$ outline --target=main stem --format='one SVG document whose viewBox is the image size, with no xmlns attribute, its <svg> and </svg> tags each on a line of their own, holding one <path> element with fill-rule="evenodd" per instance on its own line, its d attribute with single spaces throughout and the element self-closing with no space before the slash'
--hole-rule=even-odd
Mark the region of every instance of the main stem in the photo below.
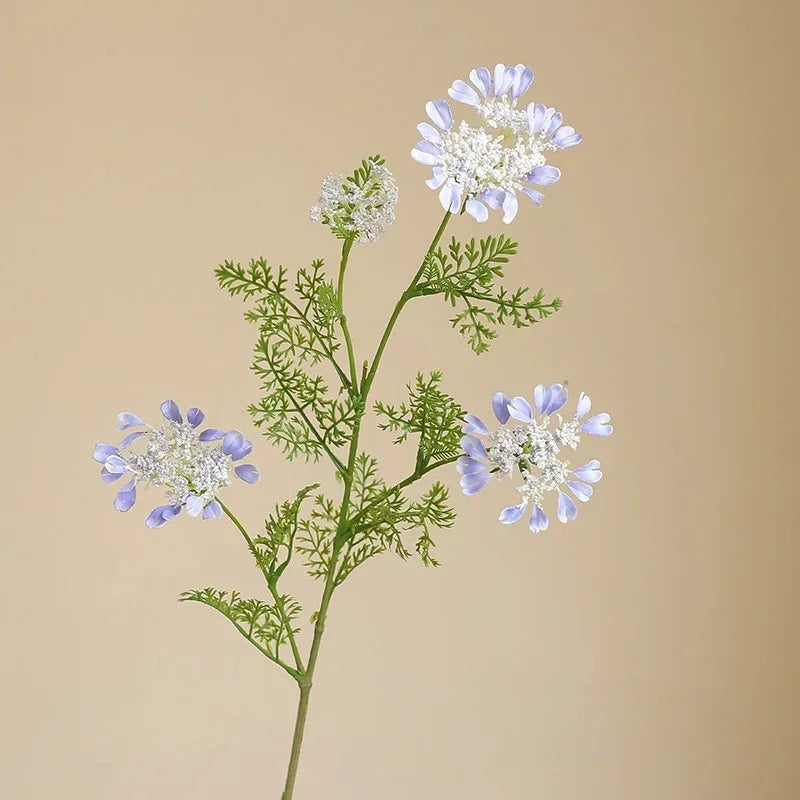
<svg viewBox="0 0 800 800">
<path fill-rule="evenodd" d="M 437 246 L 452 214 L 447 211 L 427 250 L 426 255 L 413 279 L 396 304 L 386 326 L 369 369 L 359 388 L 356 382 L 355 357 L 343 307 L 343 293 L 344 275 L 353 240 L 346 240 L 343 246 L 338 285 L 338 297 L 341 308 L 341 323 L 349 360 L 352 390 L 355 394 L 356 415 L 349 447 L 342 499 L 337 527 L 321 600 L 316 616 L 313 639 L 306 667 L 297 678 L 300 693 L 285 786 L 282 795 L 282 800 L 292 800 L 307 716 L 311 689 L 328 610 L 335 587 L 339 553 L 346 540 L 354 468 L 357 456 L 361 424 L 367 405 L 368 396 L 384 351 L 401 311 L 410 298 L 422 274 L 428 259 Z"/>
</svg>

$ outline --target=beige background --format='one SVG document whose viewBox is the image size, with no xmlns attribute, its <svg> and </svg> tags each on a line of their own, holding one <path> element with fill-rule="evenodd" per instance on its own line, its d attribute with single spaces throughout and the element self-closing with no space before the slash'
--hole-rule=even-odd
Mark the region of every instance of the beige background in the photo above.
<svg viewBox="0 0 800 800">
<path fill-rule="evenodd" d="M 507 495 L 496 488 L 473 500 L 454 494 L 461 520 L 438 547 L 445 566 L 434 572 L 385 557 L 364 568 L 335 598 L 317 678 L 297 797 L 612 800 L 788 800 L 800 796 L 797 458 L 796 99 L 798 15 L 790 3 L 689 1 L 384 3 L 2 3 L 3 302 L 2 727 L 0 794 L 9 798 L 278 798 L 296 700 L 292 685 L 209 610 L 174 602 L 181 589 L 209 584 L 258 591 L 258 577 L 230 526 L 182 519 L 155 533 L 142 526 L 149 501 L 122 516 L 89 457 L 95 441 L 113 437 L 115 412 L 128 408 L 153 419 L 164 397 L 202 406 L 220 426 L 249 426 L 244 406 L 256 393 L 247 365 L 253 331 L 240 319 L 241 307 L 217 291 L 210 270 L 220 259 L 261 255 L 293 267 L 335 253 L 335 243 L 306 219 L 324 172 L 349 170 L 365 154 L 382 151 L 402 186 L 397 224 L 382 243 L 357 250 L 349 276 L 350 319 L 361 357 L 368 356 L 391 305 L 415 267 L 441 212 L 408 153 L 425 103 L 478 63 L 526 61 L 537 71 L 532 96 L 556 104 L 585 135 L 585 145 L 560 157 L 565 174 L 540 210 L 525 204 L 511 232 L 522 244 L 510 275 L 565 298 L 564 311 L 530 332 L 512 331 L 479 360 L 447 326 L 447 308 L 437 299 L 415 304 L 397 330 L 376 395 L 395 399 L 414 370 L 446 366 L 447 386 L 467 407 L 485 414 L 493 391 L 528 392 L 536 382 L 566 379 L 615 415 L 616 435 L 581 451 L 602 458 L 607 476 L 576 524 L 537 536 L 495 523 Z M 260 439 L 253 458 L 268 478 L 256 491 L 240 484 L 226 496 L 254 528 L 273 504 L 321 473 L 303 464 L 285 467 L 277 452 Z M 392 477 L 404 474 L 411 455 L 372 431 L 365 437 Z M 453 230 L 464 237 L 503 229 L 495 216 L 484 227 L 459 219 Z M 319 589 L 289 575 L 310 610 Z"/>
</svg>

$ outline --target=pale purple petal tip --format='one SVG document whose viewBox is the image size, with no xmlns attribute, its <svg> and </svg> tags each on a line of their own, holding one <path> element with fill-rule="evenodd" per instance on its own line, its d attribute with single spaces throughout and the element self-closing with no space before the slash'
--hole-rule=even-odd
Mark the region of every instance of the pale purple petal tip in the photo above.
<svg viewBox="0 0 800 800">
<path fill-rule="evenodd" d="M 136 503 L 136 478 L 129 481 L 124 485 L 120 489 L 115 497 L 114 506 L 117 511 L 126 512 Z"/>
<path fill-rule="evenodd" d="M 603 474 L 600 468 L 600 463 L 597 459 L 593 459 L 586 464 L 573 470 L 573 474 L 581 480 L 591 483 L 596 483 L 600 481 Z"/>
<path fill-rule="evenodd" d="M 512 85 L 512 96 L 515 100 L 527 91 L 534 79 L 534 74 L 531 69 L 519 63 L 515 68 L 515 76 Z"/>
<path fill-rule="evenodd" d="M 579 420 L 583 418 L 591 409 L 591 401 L 589 396 L 582 392 L 581 392 L 578 399 L 575 418 Z"/>
<path fill-rule="evenodd" d="M 105 463 L 111 455 L 118 455 L 118 449 L 114 445 L 104 442 L 100 442 L 96 444 L 93 454 L 93 459 L 99 463 Z"/>
<path fill-rule="evenodd" d="M 105 462 L 105 468 L 109 473 L 116 474 L 120 474 L 125 473 L 128 469 L 127 463 L 119 455 L 109 455 Z"/>
<path fill-rule="evenodd" d="M 188 409 L 187 415 L 187 419 L 191 426 L 194 428 L 198 427 L 203 421 L 205 417 L 204 412 L 200 409 L 196 407 Z"/>
<path fill-rule="evenodd" d="M 224 430 L 210 428 L 212 429 L 207 429 L 200 433 L 199 440 L 203 442 L 207 442 L 216 440 L 224 438 L 226 434 Z"/>
<path fill-rule="evenodd" d="M 549 165 L 544 165 L 535 168 L 530 172 L 526 178 L 528 181 L 543 186 L 550 185 L 558 181 L 561 175 L 561 171 L 556 167 Z"/>
<path fill-rule="evenodd" d="M 474 107 L 479 105 L 480 101 L 480 97 L 474 88 L 461 79 L 457 79 L 448 90 L 449 96 L 455 100 Z"/>
<path fill-rule="evenodd" d="M 255 466 L 248 464 L 236 466 L 234 472 L 240 479 L 249 484 L 255 484 L 260 478 L 260 473 Z"/>
<path fill-rule="evenodd" d="M 105 466 L 101 469 L 101 478 L 102 482 L 106 484 L 110 484 L 122 478 L 123 473 L 112 473 L 107 470 Z"/>
<path fill-rule="evenodd" d="M 433 123 L 443 130 L 449 130 L 453 123 L 453 119 L 452 112 L 448 103 L 442 99 L 426 102 L 426 112 Z"/>
<path fill-rule="evenodd" d="M 123 412 L 118 415 L 119 424 L 117 426 L 119 430 L 124 430 L 130 427 L 136 427 L 145 425 L 144 421 L 137 416 L 129 412 Z"/>
<path fill-rule="evenodd" d="M 485 424 L 476 415 L 468 414 L 463 417 L 466 423 L 462 428 L 462 432 L 467 433 L 474 433 L 488 436 L 489 432 Z"/>
<path fill-rule="evenodd" d="M 584 432 L 592 435 L 603 436 L 610 436 L 613 432 L 613 427 L 610 423 L 611 416 L 604 412 L 593 416 L 585 422 L 581 424 L 580 429 Z"/>
<path fill-rule="evenodd" d="M 463 475 L 474 474 L 483 474 L 488 472 L 486 465 L 479 461 L 469 456 L 460 456 L 456 462 L 456 469 L 458 473 Z"/>
<path fill-rule="evenodd" d="M 485 67 L 479 67 L 470 71 L 469 75 L 470 79 L 480 92 L 484 99 L 486 99 L 491 91 L 492 84 L 490 71 Z"/>
<path fill-rule="evenodd" d="M 467 454 L 475 459 L 487 459 L 488 455 L 485 447 L 482 441 L 474 435 L 469 434 L 462 437 L 460 441 L 461 446 Z"/>
<path fill-rule="evenodd" d="M 122 439 L 118 445 L 119 449 L 124 449 L 128 447 L 132 442 L 144 435 L 145 435 L 146 431 L 135 431 L 128 434 Z"/>
<path fill-rule="evenodd" d="M 558 411 L 566 404 L 568 397 L 567 389 L 560 384 L 554 384 L 549 387 L 549 395 L 547 404 L 543 413 L 552 414 Z"/>
<path fill-rule="evenodd" d="M 146 526 L 150 528 L 159 528 L 178 515 L 181 509 L 181 504 L 165 505 L 155 508 L 148 516 L 145 521 Z"/>
<path fill-rule="evenodd" d="M 161 412 L 165 419 L 178 423 L 182 423 L 183 419 L 178 406 L 172 399 L 167 399 L 161 405 Z"/>
<path fill-rule="evenodd" d="M 517 213 L 519 204 L 518 198 L 516 196 L 513 192 L 506 192 L 502 205 L 504 213 L 503 219 L 502 221 L 506 224 L 510 224 L 514 219 Z"/>
<path fill-rule="evenodd" d="M 211 519 L 218 519 L 222 517 L 223 513 L 222 507 L 218 501 L 214 500 L 207 505 L 203 511 L 202 517 L 204 520 Z"/>
<path fill-rule="evenodd" d="M 511 400 L 504 392 L 497 392 L 494 396 L 492 402 L 492 408 L 497 419 L 501 424 L 505 424 L 508 420 L 510 415 L 509 413 L 508 406 L 511 402 Z"/>
<path fill-rule="evenodd" d="M 491 474 L 487 472 L 482 474 L 467 474 L 463 475 L 460 481 L 460 485 L 464 494 L 468 496 L 473 495 L 480 491 L 491 479 Z"/>
<path fill-rule="evenodd" d="M 528 504 L 524 501 L 522 504 L 514 506 L 507 507 L 502 510 L 498 518 L 501 523 L 506 524 L 511 524 L 519 520 L 523 515 Z"/>
<path fill-rule="evenodd" d="M 192 517 L 197 517 L 202 513 L 204 506 L 204 500 L 202 497 L 194 495 L 189 495 L 186 500 L 185 503 L 187 514 Z"/>
<path fill-rule="evenodd" d="M 233 429 L 224 434 L 222 446 L 222 451 L 224 454 L 232 456 L 243 447 L 245 440 L 243 434 L 237 430 Z"/>
<path fill-rule="evenodd" d="M 567 523 L 575 519 L 577 515 L 577 507 L 574 501 L 567 495 L 563 492 L 559 490 L 558 504 L 557 511 L 558 519 L 563 523 Z"/>
<path fill-rule="evenodd" d="M 594 491 L 591 485 L 577 481 L 566 481 L 567 485 L 576 497 L 583 502 L 587 502 L 591 497 Z"/>
<path fill-rule="evenodd" d="M 531 407 L 525 398 L 519 396 L 514 398 L 513 398 L 507 407 L 510 416 L 519 421 L 529 423 L 531 422 L 533 417 Z"/>
<path fill-rule="evenodd" d="M 534 532 L 544 532 L 549 526 L 549 519 L 541 507 L 537 506 L 530 518 L 529 525 L 530 530 Z"/>
<path fill-rule="evenodd" d="M 479 222 L 485 222 L 488 218 L 488 210 L 484 204 L 475 198 L 469 198 L 466 202 L 465 207 L 466 213 L 469 214 Z"/>
</svg>

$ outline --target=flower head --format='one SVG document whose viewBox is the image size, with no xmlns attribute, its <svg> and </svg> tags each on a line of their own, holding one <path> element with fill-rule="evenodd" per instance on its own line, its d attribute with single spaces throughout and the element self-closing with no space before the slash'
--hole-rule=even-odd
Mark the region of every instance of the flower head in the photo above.
<svg viewBox="0 0 800 800">
<path fill-rule="evenodd" d="M 584 393 L 579 394 L 575 416 L 566 420 L 558 413 L 567 402 L 567 389 L 560 384 L 545 386 L 541 384 L 533 390 L 534 409 L 524 397 L 510 398 L 501 391 L 494 395 L 492 407 L 500 426 L 493 434 L 477 416 L 466 415 L 461 444 L 466 454 L 457 460 L 457 470 L 462 475 L 460 483 L 464 494 L 471 495 L 481 490 L 496 473 L 498 479 L 516 478 L 522 481 L 517 490 L 521 495 L 521 503 L 503 509 L 498 520 L 508 525 L 519 520 L 532 504 L 529 526 L 533 532 L 544 531 L 550 522 L 542 506 L 544 496 L 550 492 L 558 492 L 557 517 L 563 524 L 577 517 L 577 506 L 565 488 L 580 501 L 587 502 L 593 494 L 592 485 L 601 479 L 600 462 L 594 459 L 574 470 L 562 456 L 564 450 L 577 450 L 582 433 L 599 436 L 608 436 L 614 431 L 608 414 L 602 412 L 584 420 L 591 408 L 590 398 Z"/>
<path fill-rule="evenodd" d="M 426 103 L 427 114 L 433 124 L 422 122 L 417 129 L 423 138 L 410 153 L 415 160 L 433 168 L 433 175 L 426 182 L 431 189 L 438 190 L 442 206 L 454 214 L 463 209 L 481 223 L 488 218 L 488 208 L 504 210 L 503 221 L 510 224 L 518 210 L 518 194 L 525 194 L 538 206 L 544 196 L 531 185 L 545 186 L 556 182 L 561 174 L 558 168 L 546 162 L 551 153 L 580 143 L 583 139 L 571 126 L 562 126 L 563 117 L 554 108 L 531 102 L 526 108 L 519 107 L 519 100 L 533 82 L 533 71 L 521 63 L 513 67 L 498 63 L 491 73 L 485 66 L 473 69 L 469 76 L 472 85 L 461 79 L 454 81 L 448 92 L 452 99 L 472 107 L 478 118 L 476 126 L 463 120 L 456 124 L 450 105 L 443 98 Z"/>
<path fill-rule="evenodd" d="M 235 476 L 248 483 L 256 483 L 260 477 L 258 470 L 250 464 L 232 465 L 252 452 L 252 443 L 238 430 L 226 431 L 210 428 L 197 432 L 206 415 L 197 407 L 188 409 L 185 422 L 177 404 L 172 400 L 165 400 L 160 408 L 166 422 L 159 427 L 151 427 L 136 415 L 126 411 L 118 415 L 120 430 L 133 429 L 116 445 L 103 442 L 96 444 L 93 459 L 102 464 L 101 477 L 104 483 L 112 483 L 126 476 L 128 480 L 117 493 L 114 504 L 118 511 L 128 511 L 136 501 L 137 485 L 142 482 L 162 487 L 168 502 L 154 509 L 145 520 L 148 527 L 158 528 L 177 515 L 185 507 L 190 516 L 201 516 L 205 519 L 220 518 L 223 512 L 216 496 L 220 489 L 231 484 L 231 469 Z M 132 445 L 139 440 L 146 445 L 142 452 L 133 451 Z"/>
<path fill-rule="evenodd" d="M 311 208 L 310 219 L 315 222 L 321 222 L 330 227 L 339 238 L 346 239 L 353 238 L 360 243 L 378 240 L 395 219 L 395 209 L 398 197 L 398 189 L 394 177 L 385 165 L 384 160 L 377 155 L 362 161 L 362 165 L 351 177 L 329 174 L 323 179 L 322 192 L 317 204 Z"/>
</svg>

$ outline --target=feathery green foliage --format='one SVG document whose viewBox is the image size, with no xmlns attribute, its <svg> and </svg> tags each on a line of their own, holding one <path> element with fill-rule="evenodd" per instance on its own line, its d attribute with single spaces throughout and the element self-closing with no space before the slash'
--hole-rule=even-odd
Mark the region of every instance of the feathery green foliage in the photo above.
<svg viewBox="0 0 800 800">
<path fill-rule="evenodd" d="M 543 289 L 535 293 L 526 286 L 510 290 L 496 282 L 504 276 L 503 267 L 517 251 L 517 243 L 504 235 L 487 237 L 477 242 L 474 238 L 463 244 L 453 238 L 447 249 L 437 248 L 426 257 L 422 277 L 415 290 L 418 295 L 442 294 L 453 307 L 463 306 L 449 321 L 467 340 L 475 354 L 484 353 L 497 336 L 497 326 L 510 325 L 519 328 L 527 327 L 557 311 L 562 305 L 560 298 L 545 302 Z"/>
<path fill-rule="evenodd" d="M 201 590 L 189 590 L 180 595 L 179 600 L 198 602 L 213 608 L 228 618 L 241 634 L 270 659 L 279 663 L 291 673 L 292 669 L 281 660 L 280 649 L 288 641 L 289 635 L 285 619 L 293 635 L 300 631 L 291 625 L 303 610 L 300 606 L 290 595 L 279 596 L 280 608 L 277 603 L 269 604 L 257 599 L 243 598 L 238 591 L 226 591 L 209 587 Z"/>
<path fill-rule="evenodd" d="M 420 372 L 414 382 L 407 385 L 409 400 L 396 406 L 377 401 L 373 407 L 381 420 L 378 424 L 379 428 L 399 433 L 393 443 L 404 443 L 412 433 L 419 436 L 416 464 L 416 470 L 421 473 L 432 460 L 448 459 L 460 452 L 464 410 L 454 399 L 439 388 L 442 378 L 441 371 L 432 371 L 427 378 Z"/>
</svg>

